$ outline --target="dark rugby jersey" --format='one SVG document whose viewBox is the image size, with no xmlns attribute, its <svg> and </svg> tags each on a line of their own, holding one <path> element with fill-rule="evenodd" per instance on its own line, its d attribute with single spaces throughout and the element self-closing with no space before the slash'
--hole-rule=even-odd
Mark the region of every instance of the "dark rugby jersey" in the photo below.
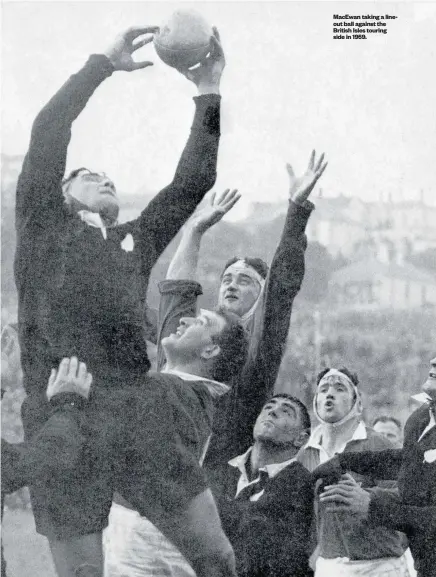
<svg viewBox="0 0 436 577">
<path fill-rule="evenodd" d="M 62 357 L 75 355 L 87 364 L 98 386 L 115 386 L 120 382 L 133 381 L 148 370 L 149 366 L 144 336 L 144 312 L 147 287 L 151 270 L 160 255 L 215 181 L 218 145 L 220 133 L 220 96 L 212 94 L 195 97 L 196 111 L 191 132 L 171 183 L 154 198 L 136 220 L 108 229 L 106 241 L 100 229 L 91 227 L 69 211 L 64 202 L 61 184 L 65 169 L 67 150 L 71 135 L 71 126 L 101 82 L 113 73 L 113 66 L 105 56 L 93 54 L 81 70 L 67 81 L 37 116 L 32 129 L 30 144 L 17 185 L 16 213 L 17 245 L 15 264 L 15 276 L 19 299 L 19 329 L 25 390 L 29 394 L 44 393 L 51 367 L 57 366 Z M 126 253 L 121 244 L 129 233 L 134 241 L 133 251 Z"/>
<path fill-rule="evenodd" d="M 232 379 L 229 392 L 216 400 L 213 424 L 213 433 L 204 464 L 215 495 L 228 494 L 228 460 L 241 453 L 251 444 L 254 423 L 263 405 L 273 392 L 288 335 L 293 302 L 300 289 L 304 277 L 305 267 L 304 257 L 307 243 L 304 231 L 313 206 L 309 201 L 304 207 L 290 201 L 283 232 L 267 277 L 262 300 L 258 304 L 249 332 L 250 350 L 241 377 Z M 202 292 L 201 285 L 195 281 L 169 279 L 160 283 L 160 299 L 158 340 L 176 330 L 181 317 L 196 316 L 197 298 Z M 158 362 L 160 369 L 165 361 L 163 350 L 158 348 Z"/>
</svg>

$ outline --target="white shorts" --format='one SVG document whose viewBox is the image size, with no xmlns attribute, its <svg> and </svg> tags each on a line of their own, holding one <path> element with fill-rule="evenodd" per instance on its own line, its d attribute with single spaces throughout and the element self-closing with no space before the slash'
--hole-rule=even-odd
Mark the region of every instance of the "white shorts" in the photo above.
<svg viewBox="0 0 436 577">
<path fill-rule="evenodd" d="M 347 558 L 326 559 L 319 556 L 316 562 L 315 577 L 407 577 L 411 577 L 408 567 L 408 563 L 405 554 L 397 558 L 387 558 L 370 560 L 352 561 Z"/>
<path fill-rule="evenodd" d="M 104 557 L 104 577 L 195 577 L 194 571 L 180 552 L 153 524 L 136 512 L 114 503 L 110 511 L 109 524 L 103 535 Z"/>
</svg>

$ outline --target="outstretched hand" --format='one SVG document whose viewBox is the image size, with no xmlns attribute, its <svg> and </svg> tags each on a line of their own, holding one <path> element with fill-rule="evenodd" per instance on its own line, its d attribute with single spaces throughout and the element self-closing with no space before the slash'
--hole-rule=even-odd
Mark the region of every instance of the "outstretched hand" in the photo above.
<svg viewBox="0 0 436 577">
<path fill-rule="evenodd" d="M 202 234 L 211 227 L 220 221 L 233 207 L 237 203 L 241 196 L 236 189 L 230 191 L 230 189 L 226 189 L 219 197 L 215 192 L 211 194 L 208 204 L 199 208 L 193 216 L 192 221 L 192 225 L 196 230 Z"/>
<path fill-rule="evenodd" d="M 305 172 L 302 176 L 297 178 L 295 175 L 291 165 L 287 163 L 286 167 L 290 181 L 290 185 L 289 192 L 291 200 L 297 204 L 304 204 L 310 195 L 315 185 L 323 173 L 327 166 L 327 162 L 324 163 L 324 152 L 317 161 L 316 158 L 316 153 L 314 149 L 311 154 L 308 166 Z"/>
<path fill-rule="evenodd" d="M 145 68 L 154 64 L 150 61 L 143 61 L 137 62 L 133 60 L 132 55 L 135 51 L 149 43 L 153 40 L 153 34 L 159 30 L 159 26 L 150 26 L 146 27 L 131 27 L 123 33 L 119 35 L 111 46 L 106 50 L 105 54 L 116 70 L 133 71 Z M 145 38 L 138 39 L 146 34 Z"/>
<path fill-rule="evenodd" d="M 186 78 L 194 83 L 198 87 L 200 94 L 211 92 L 218 92 L 221 78 L 226 62 L 219 33 L 217 28 L 213 26 L 213 35 L 211 38 L 210 52 L 206 58 L 198 65 L 192 69 L 179 70 Z"/>
<path fill-rule="evenodd" d="M 61 393 L 75 393 L 87 399 L 88 398 L 92 382 L 92 374 L 87 371 L 86 364 L 78 361 L 76 357 L 62 359 L 57 370 L 52 368 L 46 393 L 49 402 L 54 395 Z"/>
</svg>

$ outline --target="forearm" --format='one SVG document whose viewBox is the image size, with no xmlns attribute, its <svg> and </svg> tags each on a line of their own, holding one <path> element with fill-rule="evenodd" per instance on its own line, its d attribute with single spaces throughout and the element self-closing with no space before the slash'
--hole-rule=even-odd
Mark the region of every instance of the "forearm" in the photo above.
<svg viewBox="0 0 436 577">
<path fill-rule="evenodd" d="M 91 96 L 100 83 L 112 73 L 113 67 L 105 56 L 93 55 L 81 70 L 67 81 L 36 117 L 32 129 L 30 143 L 17 184 L 16 201 L 16 223 L 18 232 L 33 219 L 37 218 L 41 223 L 49 221 L 49 213 L 58 214 L 63 205 L 61 185 L 65 170 L 67 151 L 71 136 L 71 125 L 83 109 Z"/>
<path fill-rule="evenodd" d="M 193 499 L 186 510 L 173 516 L 170 523 L 164 532 L 175 544 L 191 564 L 199 577 L 236 577 L 234 556 L 232 548 L 222 528 L 219 516 L 210 490 L 206 490 Z"/>
<path fill-rule="evenodd" d="M 2 455 L 3 469 L 2 473 L 3 491 L 7 493 L 13 492 L 26 485 L 37 482 L 45 478 L 52 476 L 54 472 L 69 470 L 75 466 L 81 450 L 83 440 L 79 428 L 79 409 L 66 402 L 55 407 L 53 414 L 35 438 L 31 442 L 12 444 L 2 440 Z"/>
<path fill-rule="evenodd" d="M 69 141 L 71 125 L 83 110 L 91 96 L 102 81 L 111 75 L 114 69 L 107 57 L 102 55 L 91 55 L 80 71 L 70 77 L 46 105 L 37 116 L 33 125 L 29 154 L 34 162 L 47 161 L 57 151 L 53 149 L 54 144 L 64 144 Z"/>
<path fill-rule="evenodd" d="M 375 479 L 382 480 L 393 480 L 397 479 L 401 465 L 403 453 L 401 449 L 387 449 L 383 451 L 366 451 L 357 453 L 349 452 L 339 454 L 338 458 L 341 466 L 344 471 L 352 471 L 358 474 L 364 475 L 368 475 Z"/>
<path fill-rule="evenodd" d="M 156 260 L 191 215 L 206 193 L 211 189 L 215 182 L 218 150 L 220 135 L 220 97 L 214 94 L 196 97 L 196 111 L 190 135 L 177 167 L 175 175 L 171 183 L 156 196 L 142 213 L 139 221 L 141 232 L 153 245 Z"/>
<path fill-rule="evenodd" d="M 201 241 L 203 234 L 194 223 L 188 223 L 182 235 L 181 240 L 168 268 L 166 279 L 179 280 L 197 280 L 197 270 Z"/>
<path fill-rule="evenodd" d="M 411 506 L 402 503 L 400 497 L 390 492 L 382 492 L 371 495 L 368 517 L 369 522 L 374 526 L 379 525 L 407 533 L 418 531 L 420 532 L 429 533 L 436 531 L 436 506 L 425 506 L 423 507 Z"/>
<path fill-rule="evenodd" d="M 304 255 L 307 244 L 304 232 L 311 211 L 290 201 L 282 235 L 271 265 L 267 278 L 263 300 L 255 314 L 261 317 L 256 319 L 255 330 L 250 340 L 250 362 L 246 365 L 247 373 L 243 379 L 243 385 L 248 384 L 251 390 L 250 395 L 255 396 L 256 392 L 253 382 L 271 392 L 277 377 L 288 334 L 293 302 L 300 289 L 304 277 L 305 265 Z"/>
</svg>

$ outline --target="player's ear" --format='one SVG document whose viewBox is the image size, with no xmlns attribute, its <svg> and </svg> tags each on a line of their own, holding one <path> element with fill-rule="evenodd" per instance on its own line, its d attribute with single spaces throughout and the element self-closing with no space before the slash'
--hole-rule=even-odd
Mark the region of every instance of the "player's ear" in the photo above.
<svg viewBox="0 0 436 577">
<path fill-rule="evenodd" d="M 296 448 L 300 448 L 305 445 L 308 440 L 309 436 L 309 432 L 306 430 L 304 430 L 299 432 L 294 441 L 294 445 Z"/>
<path fill-rule="evenodd" d="M 201 358 L 205 359 L 206 360 L 211 359 L 216 357 L 220 354 L 221 350 L 220 346 L 217 344 L 211 343 L 203 347 L 201 354 Z"/>
</svg>

